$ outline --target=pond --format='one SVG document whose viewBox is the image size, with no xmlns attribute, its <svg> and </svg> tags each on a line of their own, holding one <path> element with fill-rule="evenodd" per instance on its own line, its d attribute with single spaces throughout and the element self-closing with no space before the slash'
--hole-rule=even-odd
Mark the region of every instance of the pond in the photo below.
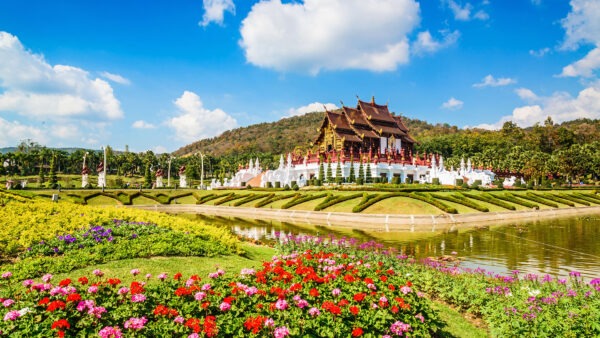
<svg viewBox="0 0 600 338">
<path fill-rule="evenodd" d="M 588 216 L 515 223 L 509 225 L 493 226 L 450 232 L 373 232 L 326 226 L 223 217 L 210 217 L 197 215 L 196 217 L 210 223 L 228 227 L 236 234 L 262 241 L 272 241 L 276 232 L 299 234 L 324 235 L 332 234 L 338 236 L 354 237 L 363 240 L 373 240 L 395 247 L 405 254 L 411 255 L 417 258 L 451 256 L 458 257 L 462 262 L 462 266 L 473 268 L 479 267 L 503 274 L 509 274 L 516 270 L 526 273 L 547 274 L 564 277 L 572 271 L 577 271 L 587 279 L 600 277 L 600 216 Z"/>
</svg>

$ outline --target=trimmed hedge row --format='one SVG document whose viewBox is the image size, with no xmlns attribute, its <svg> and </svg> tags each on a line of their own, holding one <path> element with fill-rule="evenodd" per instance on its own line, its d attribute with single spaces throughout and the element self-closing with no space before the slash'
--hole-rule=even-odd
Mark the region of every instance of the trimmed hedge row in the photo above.
<svg viewBox="0 0 600 338">
<path fill-rule="evenodd" d="M 197 201 L 196 204 L 203 204 L 209 201 L 220 198 L 227 195 L 232 194 L 234 193 L 232 193 L 221 195 L 211 193 L 211 194 L 206 195 L 198 199 L 197 197 Z"/>
<path fill-rule="evenodd" d="M 549 201 L 543 198 L 533 194 L 533 193 L 528 192 L 524 195 L 520 195 L 520 197 L 526 199 L 555 208 L 556 208 L 560 207 L 555 203 L 551 201 Z"/>
<path fill-rule="evenodd" d="M 246 203 L 260 199 L 274 194 L 249 194 L 244 198 L 234 203 L 233 206 L 240 206 Z"/>
<path fill-rule="evenodd" d="M 479 200 L 485 202 L 501 207 L 508 210 L 516 210 L 515 206 L 498 199 L 494 198 L 492 195 L 483 193 L 481 194 L 470 194 L 463 192 L 459 192 L 464 196 L 473 199 Z"/>
<path fill-rule="evenodd" d="M 292 197 L 300 195 L 301 194 L 293 193 L 295 194 L 282 195 L 284 194 L 280 195 L 271 194 L 272 196 L 260 201 L 254 205 L 255 207 L 259 208 L 274 202 L 285 199 L 292 198 Z"/>
<path fill-rule="evenodd" d="M 473 209 L 483 212 L 489 212 L 489 209 L 486 207 L 476 203 L 470 200 L 463 196 L 457 195 L 443 195 L 431 194 L 431 196 L 437 199 L 440 199 L 460 204 Z"/>
<path fill-rule="evenodd" d="M 393 197 L 409 197 L 409 193 L 403 192 L 396 192 L 394 193 L 369 195 L 363 198 L 359 204 L 352 208 L 352 212 L 355 213 L 361 212 L 370 206 L 382 200 Z"/>
<path fill-rule="evenodd" d="M 234 193 L 231 193 L 226 197 L 222 199 L 215 202 L 214 204 L 215 206 L 223 204 L 237 199 L 243 198 L 247 195 L 238 195 Z"/>
<path fill-rule="evenodd" d="M 573 193 L 574 196 L 580 199 L 582 199 L 591 203 L 598 204 L 600 204 L 600 200 L 595 197 L 587 196 L 585 194 L 577 193 Z"/>
<path fill-rule="evenodd" d="M 542 198 L 548 199 L 553 201 L 559 203 L 567 205 L 571 207 L 574 207 L 575 205 L 573 202 L 566 199 L 560 197 L 556 195 L 548 193 L 541 195 L 530 193 L 528 193 L 536 196 Z"/>
<path fill-rule="evenodd" d="M 290 201 L 282 205 L 281 209 L 287 209 L 300 204 L 316 199 L 325 197 L 329 194 L 324 193 L 322 194 L 310 195 L 304 195 L 299 194 Z"/>
<path fill-rule="evenodd" d="M 560 194 L 560 197 L 567 199 L 576 203 L 588 206 L 590 206 L 590 203 L 571 194 L 565 193 L 564 194 Z"/>
<path fill-rule="evenodd" d="M 529 202 L 529 201 L 517 198 L 514 195 L 505 193 L 506 194 L 498 194 L 492 195 L 496 198 L 513 203 L 529 208 L 535 208 L 539 209 L 539 205 Z"/>
<path fill-rule="evenodd" d="M 434 206 L 443 211 L 447 213 L 456 214 L 459 212 L 454 208 L 438 200 L 434 199 L 431 195 L 432 194 L 426 193 L 413 192 L 409 194 L 409 197 L 422 201 Z"/>
<path fill-rule="evenodd" d="M 599 203 L 600 201 L 600 196 L 596 195 L 599 192 L 595 191 L 594 193 L 574 193 L 578 195 L 583 195 L 598 201 Z"/>
<path fill-rule="evenodd" d="M 316 206 L 314 210 L 316 211 L 320 211 L 336 204 L 338 204 L 345 201 L 357 198 L 362 196 L 362 193 L 356 193 L 358 194 L 354 194 L 345 196 L 331 196 L 327 198 L 321 203 Z M 329 198 L 332 197 L 334 198 Z"/>
</svg>

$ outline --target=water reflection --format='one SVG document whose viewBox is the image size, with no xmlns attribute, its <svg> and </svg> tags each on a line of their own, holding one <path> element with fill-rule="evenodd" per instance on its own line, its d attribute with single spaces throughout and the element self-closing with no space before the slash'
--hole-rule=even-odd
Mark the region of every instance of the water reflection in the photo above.
<svg viewBox="0 0 600 338">
<path fill-rule="evenodd" d="M 463 266 L 474 268 L 479 267 L 505 274 L 515 270 L 531 273 L 547 273 L 554 276 L 566 277 L 571 270 L 579 271 L 585 278 L 595 278 L 600 276 L 600 217 L 591 217 L 571 218 L 519 223 L 442 233 L 438 232 L 376 232 L 316 225 L 235 218 L 198 216 L 199 219 L 212 224 L 229 227 L 236 234 L 261 241 L 272 241 L 276 232 L 299 234 L 322 235 L 333 234 L 337 236 L 355 237 L 364 240 L 374 240 L 398 248 L 401 252 L 419 258 L 435 256 L 436 257 L 455 254 L 463 260 Z"/>
</svg>

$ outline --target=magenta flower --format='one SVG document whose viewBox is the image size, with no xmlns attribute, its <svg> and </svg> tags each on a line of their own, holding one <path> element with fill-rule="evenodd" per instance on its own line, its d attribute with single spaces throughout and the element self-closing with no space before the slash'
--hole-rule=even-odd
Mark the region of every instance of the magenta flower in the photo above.
<svg viewBox="0 0 600 338">
<path fill-rule="evenodd" d="M 264 323 L 264 326 L 267 327 L 273 327 L 274 325 L 274 320 L 271 318 L 267 318 Z"/>
<path fill-rule="evenodd" d="M 194 296 L 195 300 L 199 301 L 203 300 L 206 296 L 206 293 L 204 292 L 197 292 Z"/>
<path fill-rule="evenodd" d="M 52 274 L 46 274 L 42 277 L 42 281 L 45 283 L 49 283 L 53 276 Z"/>
<path fill-rule="evenodd" d="M 21 315 L 21 313 L 19 311 L 15 310 L 11 311 L 9 311 L 4 317 L 4 321 L 14 321 L 20 317 Z"/>
<path fill-rule="evenodd" d="M 163 281 L 169 276 L 165 273 L 160 273 L 162 274 L 159 274 L 157 278 L 162 281 Z"/>
<path fill-rule="evenodd" d="M 320 310 L 318 308 L 314 307 L 312 307 L 308 312 L 310 313 L 308 314 L 314 317 L 320 315 Z"/>
<path fill-rule="evenodd" d="M 15 303 L 15 301 L 11 299 L 7 299 L 2 302 L 2 305 L 7 308 L 9 307 Z"/>
<path fill-rule="evenodd" d="M 24 281 L 23 280 L 22 284 L 24 287 L 28 287 L 34 284 L 34 281 L 30 279 L 28 279 Z"/>
<path fill-rule="evenodd" d="M 284 299 L 280 299 L 276 301 L 275 307 L 279 310 L 284 310 L 288 308 L 288 304 L 286 300 Z"/>
<path fill-rule="evenodd" d="M 129 288 L 127 287 L 123 287 L 119 289 L 118 292 L 119 295 L 123 295 L 128 293 L 129 292 Z"/>
<path fill-rule="evenodd" d="M 207 284 L 209 283 L 205 284 L 200 288 L 204 291 L 207 291 L 211 289 L 211 284 Z"/>
<path fill-rule="evenodd" d="M 100 306 L 98 307 L 92 307 L 88 310 L 88 314 L 95 316 L 97 318 L 101 318 L 103 313 L 107 312 L 106 309 L 106 308 Z"/>
<path fill-rule="evenodd" d="M 193 333 L 187 336 L 189 337 L 186 338 L 198 338 L 200 337 L 197 333 Z"/>
<path fill-rule="evenodd" d="M 231 305 L 230 304 L 226 302 L 222 302 L 219 307 L 221 311 L 226 311 L 230 309 L 231 307 Z"/>
<path fill-rule="evenodd" d="M 98 292 L 98 286 L 93 285 L 88 288 L 87 292 L 93 294 Z"/>
<path fill-rule="evenodd" d="M 98 335 L 102 338 L 119 338 L 123 337 L 123 335 L 119 327 L 118 326 L 112 327 L 108 326 L 110 327 L 105 327 L 98 332 Z"/>
<path fill-rule="evenodd" d="M 179 324 L 183 324 L 185 320 L 182 316 L 177 316 L 176 318 L 175 316 L 174 322 Z"/>
<path fill-rule="evenodd" d="M 332 290 L 332 295 L 335 296 L 339 296 L 341 294 L 341 290 L 338 288 L 336 288 Z"/>
<path fill-rule="evenodd" d="M 390 328 L 391 332 L 397 335 L 401 335 L 406 332 L 410 331 L 411 327 L 409 324 L 406 324 L 400 321 L 396 321 L 396 322 L 392 324 Z"/>
<path fill-rule="evenodd" d="M 132 296 L 131 301 L 135 303 L 140 303 L 145 301 L 146 300 L 146 296 L 142 294 L 136 294 Z"/>
<path fill-rule="evenodd" d="M 281 338 L 285 337 L 289 335 L 289 331 L 287 327 L 283 326 L 275 329 L 273 334 L 275 338 Z"/>
<path fill-rule="evenodd" d="M 8 279 L 13 276 L 12 272 L 8 271 L 6 272 L 5 272 L 0 276 L 4 279 Z"/>
<path fill-rule="evenodd" d="M 124 323 L 124 328 L 128 329 L 139 330 L 143 329 L 148 320 L 144 317 L 138 318 L 133 317 L 129 319 Z"/>
</svg>

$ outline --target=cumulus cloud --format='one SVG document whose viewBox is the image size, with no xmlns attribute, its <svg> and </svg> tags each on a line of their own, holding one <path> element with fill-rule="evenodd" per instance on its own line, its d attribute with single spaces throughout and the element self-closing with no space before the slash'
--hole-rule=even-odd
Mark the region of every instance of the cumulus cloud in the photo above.
<svg viewBox="0 0 600 338">
<path fill-rule="evenodd" d="M 529 50 L 529 54 L 535 57 L 542 57 L 549 53 L 551 51 L 550 48 L 546 47 L 541 49 L 535 50 Z"/>
<path fill-rule="evenodd" d="M 442 40 L 435 40 L 429 31 L 423 31 L 418 34 L 417 39 L 412 45 L 414 54 L 434 53 L 439 50 L 455 44 L 461 34 L 457 31 L 449 32 L 451 31 L 442 31 Z"/>
<path fill-rule="evenodd" d="M 131 84 L 130 80 L 120 75 L 111 73 L 105 71 L 100 73 L 101 76 L 113 82 L 118 83 L 124 85 L 129 85 Z"/>
<path fill-rule="evenodd" d="M 515 108 L 511 115 L 502 117 L 498 122 L 491 124 L 484 124 L 476 127 L 488 129 L 500 129 L 505 122 L 509 121 L 513 121 L 521 127 L 528 127 L 541 122 L 549 116 L 557 123 L 581 118 L 600 119 L 600 84 L 591 86 L 580 91 L 576 97 L 564 92 L 557 92 L 550 96 L 546 97 L 540 97 L 528 89 L 522 88 L 518 90 L 517 94 L 528 101 L 538 103 Z"/>
<path fill-rule="evenodd" d="M 414 0 L 308 0 L 283 3 L 279 0 L 266 0 L 256 3 L 242 23 L 240 46 L 244 49 L 247 62 L 260 67 L 283 71 L 307 72 L 315 75 L 323 70 L 360 69 L 379 72 L 396 70 L 397 66 L 409 62 L 409 45 L 407 36 L 420 22 L 419 4 Z"/>
<path fill-rule="evenodd" d="M 590 44 L 596 47 L 592 50 L 583 58 L 564 67 L 560 76 L 567 77 L 590 77 L 594 76 L 594 72 L 600 68 L 600 2 L 595 0 L 572 0 L 570 3 L 572 8 L 567 17 L 560 22 L 565 30 L 565 39 L 561 47 L 563 50 L 574 50 L 583 45 Z"/>
<path fill-rule="evenodd" d="M 160 154 L 167 153 L 168 151 L 166 147 L 159 145 L 157 146 L 156 146 L 151 150 L 156 154 Z"/>
<path fill-rule="evenodd" d="M 143 120 L 136 120 L 132 125 L 133 128 L 140 129 L 152 129 L 156 128 L 156 126 Z"/>
<path fill-rule="evenodd" d="M 0 147 L 4 147 L 13 146 L 17 144 L 22 140 L 27 139 L 31 139 L 37 142 L 45 143 L 48 139 L 45 132 L 40 128 L 24 125 L 16 121 L 12 122 L 4 119 L 0 117 L 0 135 L 3 135 L 0 138 Z"/>
<path fill-rule="evenodd" d="M 173 102 L 178 109 L 178 115 L 166 121 L 166 124 L 175 131 L 175 138 L 181 141 L 188 142 L 198 141 L 197 140 L 216 136 L 227 130 L 231 129 L 237 126 L 237 121 L 221 109 L 216 109 L 212 110 L 205 108 L 199 96 L 192 92 L 186 91 Z"/>
<path fill-rule="evenodd" d="M 462 108 L 464 104 L 464 102 L 453 97 L 450 98 L 450 99 L 442 104 L 442 108 L 450 110 L 458 110 Z"/>
<path fill-rule="evenodd" d="M 324 104 L 319 102 L 315 102 L 304 106 L 296 108 L 290 108 L 288 111 L 288 116 L 297 116 L 312 112 L 322 112 L 326 109 L 330 111 L 338 108 L 334 103 L 328 103 Z"/>
<path fill-rule="evenodd" d="M 208 26 L 212 22 L 222 25 L 224 21 L 224 12 L 230 12 L 231 14 L 235 14 L 235 6 L 232 0 L 203 0 L 204 14 L 202 20 L 199 24 L 204 27 Z"/>
<path fill-rule="evenodd" d="M 480 83 L 473 84 L 473 87 L 480 88 L 487 87 L 491 87 L 506 86 L 511 84 L 515 84 L 517 82 L 516 79 L 510 78 L 500 78 L 496 79 L 490 74 L 485 77 L 484 77 Z"/>
<path fill-rule="evenodd" d="M 448 7 L 452 12 L 455 20 L 462 21 L 469 21 L 475 19 L 484 21 L 489 19 L 489 15 L 484 10 L 480 10 L 474 11 L 474 7 L 471 3 L 467 2 L 463 5 L 453 0 L 447 0 L 446 3 Z"/>
<path fill-rule="evenodd" d="M 51 65 L 41 56 L 26 50 L 17 37 L 9 33 L 0 31 L 0 87 L 4 90 L 0 96 L 0 111 L 14 112 L 28 117 L 47 118 L 84 117 L 94 119 L 117 119 L 123 116 L 119 101 L 115 98 L 112 87 L 104 80 L 90 77 L 89 73 L 81 68 L 65 65 Z"/>
</svg>

